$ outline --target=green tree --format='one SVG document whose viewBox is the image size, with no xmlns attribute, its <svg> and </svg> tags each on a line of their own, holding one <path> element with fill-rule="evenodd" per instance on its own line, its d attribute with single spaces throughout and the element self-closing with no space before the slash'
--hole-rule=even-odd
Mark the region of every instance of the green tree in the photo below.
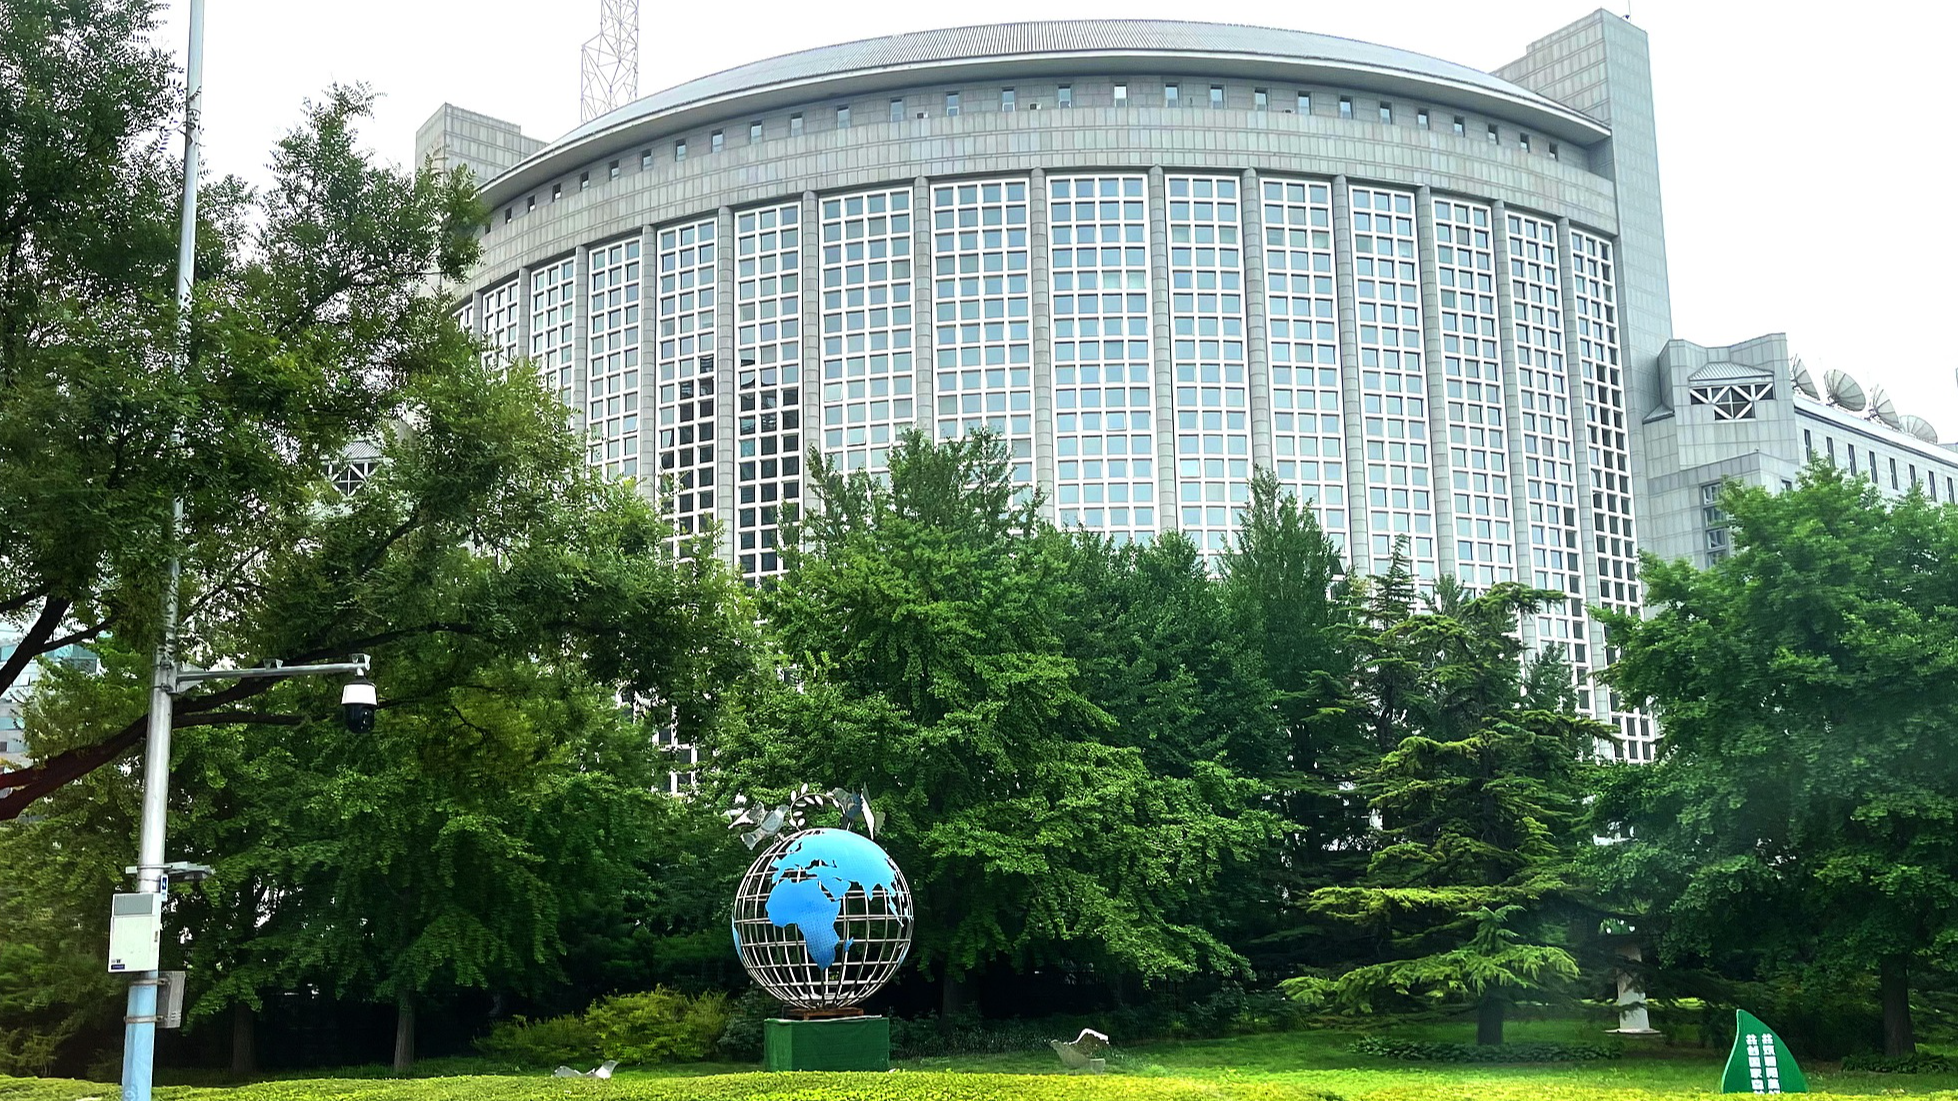
<svg viewBox="0 0 1958 1101">
<path fill-rule="evenodd" d="M 10 4 L 0 63 L 46 84 L 0 88 L 0 106 L 47 127 L 80 127 L 71 143 L 121 167 L 68 183 L 14 143 L 15 175 L 0 179 L 11 258 L 0 379 L 0 614 L 24 616 L 30 640 L 0 674 L 1 685 L 38 652 L 78 639 L 102 650 L 103 678 L 52 677 L 30 720 L 31 767 L 0 776 L 0 818 L 37 814 L 0 835 L 0 912 L 31 917 L 43 959 L 99 958 L 108 900 L 131 850 L 138 778 L 103 766 L 139 742 L 164 557 L 182 556 L 183 658 L 198 664 L 374 656 L 385 703 L 375 738 L 352 742 L 315 720 L 334 714 L 334 687 L 268 678 L 202 689 L 179 698 L 172 854 L 220 865 L 220 875 L 173 908 L 195 925 L 203 1013 L 256 1004 L 267 989 L 346 976 L 345 996 L 395 1001 L 464 986 L 533 991 L 552 979 L 566 912 L 593 910 L 620 875 L 593 873 L 594 831 L 644 800 L 596 790 L 599 745 L 618 786 L 651 775 L 657 754 L 645 729 L 620 729 L 585 696 L 655 701 L 658 718 L 695 734 L 720 714 L 719 686 L 742 675 L 753 619 L 737 583 L 711 560 L 680 566 L 665 549 L 672 534 L 635 490 L 594 477 L 559 405 L 521 364 L 491 367 L 453 322 L 436 281 L 468 267 L 479 210 L 463 180 L 375 166 L 360 153 L 355 127 L 370 105 L 364 90 L 336 88 L 274 151 L 275 184 L 261 197 L 227 185 L 208 186 L 190 357 L 176 370 L 167 262 L 147 263 L 139 229 L 175 218 L 167 200 L 143 207 L 143 173 L 168 175 L 167 157 L 129 136 L 169 122 L 156 102 L 131 103 L 122 85 L 169 79 L 166 60 L 120 43 L 150 29 L 151 4 Z M 334 892 L 378 906 L 391 890 L 423 901 L 387 912 L 425 925 L 335 948 L 323 901 Z M 378 452 L 378 469 L 348 495 L 325 477 L 356 440 Z M 45 103 L 92 103 L 84 93 L 125 105 L 65 120 L 46 115 Z M 567 877 L 540 884 L 539 866 L 597 875 L 582 892 Z M 640 867 L 660 858 L 635 843 L 613 846 Z M 185 500 L 185 522 L 174 539 L 166 523 L 173 497 Z M 92 241 L 123 265 L 94 274 Z M 508 885 L 538 887 L 497 913 Z M 337 919 L 382 922 L 383 913 L 354 910 Z M 472 889 L 444 895 L 445 876 Z M 484 775 L 477 754 L 506 768 Z"/>
<path fill-rule="evenodd" d="M 1441 578 L 1426 598 L 1417 598 L 1399 555 L 1368 597 L 1369 626 L 1361 660 L 1360 695 L 1370 712 L 1370 727 L 1394 742 L 1359 784 L 1379 824 L 1366 872 L 1355 885 L 1321 888 L 1310 897 L 1313 910 L 1367 930 L 1375 957 L 1331 980 L 1303 978 L 1288 981 L 1294 994 L 1368 1009 L 1384 995 L 1399 994 L 1469 1000 L 1477 1010 L 1479 1044 L 1501 1043 L 1506 1008 L 1518 994 L 1576 977 L 1577 962 L 1558 940 L 1558 913 L 1574 894 L 1573 861 L 1582 844 L 1580 759 L 1610 728 L 1575 712 L 1570 672 L 1555 652 L 1527 661 L 1518 635 L 1520 620 L 1563 595 L 1509 583 L 1472 595 L 1453 578 Z"/>
<path fill-rule="evenodd" d="M 1144 752 L 1085 691 L 1081 671 L 1061 643 L 1067 598 L 1064 539 L 1038 520 L 1036 503 L 1017 504 L 1005 448 L 988 436 L 937 444 L 914 432 L 891 451 L 889 478 L 848 477 L 812 458 L 815 508 L 796 524 L 788 545 L 789 572 L 763 605 L 784 652 L 786 684 L 762 693 L 756 708 L 714 741 L 715 782 L 722 791 L 767 791 L 803 782 L 867 788 L 884 819 L 879 833 L 911 880 L 920 910 L 915 958 L 943 974 L 950 1005 L 958 976 L 989 963 L 1070 962 L 1157 979 L 1235 965 L 1237 957 L 1194 916 L 1220 869 L 1255 857 L 1276 829 L 1276 816 L 1251 807 L 1257 787 L 1213 760 L 1189 760 L 1183 776 L 1152 773 Z"/>
<path fill-rule="evenodd" d="M 1909 1054 L 1916 1046 L 1909 999 L 1913 973 L 1950 968 L 1958 938 L 1958 833 L 1958 590 L 1958 510 L 1915 496 L 1887 502 L 1867 483 L 1822 464 L 1781 495 L 1735 485 L 1722 496 L 1736 550 L 1705 571 L 1680 561 L 1645 564 L 1649 621 L 1617 615 L 1608 621 L 1622 656 L 1608 676 L 1624 695 L 1653 707 L 1666 734 L 1649 769 L 1612 769 L 1599 807 L 1603 825 L 1630 838 L 1595 854 L 1604 881 L 1624 904 L 1657 920 L 1663 953 L 1677 960 L 1753 946 L 1784 964 L 1809 963 L 1839 980 L 1878 973 L 1886 1054 Z"/>
<path fill-rule="evenodd" d="M 1272 472 L 1260 469 L 1251 480 L 1249 502 L 1239 515 L 1239 530 L 1220 560 L 1220 595 L 1226 629 L 1252 651 L 1259 676 L 1268 687 L 1284 740 L 1282 765 L 1269 775 L 1290 826 L 1282 854 L 1267 871 L 1281 898 L 1296 901 L 1314 889 L 1349 882 L 1363 867 L 1368 812 L 1352 788 L 1362 769 L 1379 759 L 1360 721 L 1364 712 L 1353 687 L 1357 610 L 1341 553 L 1320 526 L 1314 510 L 1284 491 Z M 1324 928 L 1292 922 L 1279 932 L 1281 941 L 1309 940 L 1308 952 L 1324 944 Z"/>
</svg>

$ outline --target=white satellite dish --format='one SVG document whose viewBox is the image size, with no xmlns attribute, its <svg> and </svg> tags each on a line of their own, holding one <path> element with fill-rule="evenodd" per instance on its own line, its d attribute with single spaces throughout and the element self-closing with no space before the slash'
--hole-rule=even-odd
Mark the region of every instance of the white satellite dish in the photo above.
<svg viewBox="0 0 1958 1101">
<path fill-rule="evenodd" d="M 1861 411 L 1866 407 L 1867 399 L 1865 392 L 1858 382 L 1843 371 L 1836 369 L 1829 369 L 1824 376 L 1824 386 L 1828 403 L 1853 412 Z"/>
<path fill-rule="evenodd" d="M 1921 417 L 1913 415 L 1904 415 L 1899 418 L 1898 428 L 1921 441 L 1934 444 L 1938 442 L 1938 432 L 1930 422 Z"/>
<path fill-rule="evenodd" d="M 1900 419 L 1894 402 L 1881 386 L 1873 386 L 1869 394 L 1868 414 L 1870 418 L 1893 428 L 1900 428 Z"/>
<path fill-rule="evenodd" d="M 1793 383 L 1799 391 L 1811 398 L 1820 400 L 1821 396 L 1810 373 L 1798 355 L 1792 359 L 1792 371 Z"/>
</svg>

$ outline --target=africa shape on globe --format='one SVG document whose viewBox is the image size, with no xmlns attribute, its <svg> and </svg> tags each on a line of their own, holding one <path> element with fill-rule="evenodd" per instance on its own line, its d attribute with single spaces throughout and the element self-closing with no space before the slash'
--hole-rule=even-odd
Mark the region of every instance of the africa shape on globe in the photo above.
<svg viewBox="0 0 1958 1101">
<path fill-rule="evenodd" d="M 761 853 L 742 880 L 736 896 L 732 926 L 737 951 L 752 979 L 787 1004 L 805 1008 L 842 1008 L 870 996 L 892 976 L 908 954 L 913 922 L 912 900 L 903 875 L 887 854 L 867 837 L 841 829 L 809 829 L 778 838 Z"/>
</svg>

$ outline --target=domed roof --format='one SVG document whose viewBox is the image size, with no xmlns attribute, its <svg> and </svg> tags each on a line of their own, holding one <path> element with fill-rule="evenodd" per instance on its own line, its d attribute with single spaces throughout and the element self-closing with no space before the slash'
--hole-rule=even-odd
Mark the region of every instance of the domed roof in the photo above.
<svg viewBox="0 0 1958 1101">
<path fill-rule="evenodd" d="M 577 127 L 504 176 L 532 177 L 536 166 L 569 149 L 608 135 L 633 141 L 706 123 L 708 115 L 725 116 L 875 90 L 972 79 L 1009 72 L 1031 76 L 1149 71 L 1225 76 L 1241 71 L 1261 77 L 1411 93 L 1422 85 L 1435 99 L 1512 118 L 1550 136 L 1588 143 L 1608 136 L 1608 128 L 1577 111 L 1484 71 L 1405 50 L 1323 34 L 1244 25 L 1156 20 L 1093 19 L 1007 23 L 915 32 L 820 47 L 741 65 L 655 92 Z"/>
</svg>

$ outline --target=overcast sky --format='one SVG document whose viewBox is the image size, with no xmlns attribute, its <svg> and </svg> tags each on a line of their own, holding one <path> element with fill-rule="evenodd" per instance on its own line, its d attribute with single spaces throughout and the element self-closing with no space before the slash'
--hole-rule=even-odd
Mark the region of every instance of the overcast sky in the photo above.
<svg viewBox="0 0 1958 1101">
<path fill-rule="evenodd" d="M 1783 330 L 1812 369 L 1840 368 L 1892 392 L 1900 411 L 1929 417 L 1947 441 L 1957 439 L 1958 223 L 1943 200 L 1958 148 L 1958 117 L 1947 111 L 1958 5 L 1930 0 L 1771 4 L 1726 0 L 1632 0 L 1631 16 L 1650 35 L 1676 336 L 1716 345 Z M 551 140 L 578 123 L 579 45 L 595 33 L 599 0 L 315 0 L 309 3 L 206 0 L 206 165 L 263 184 L 270 145 L 297 117 L 302 101 L 333 82 L 366 81 L 385 96 L 366 135 L 376 151 L 403 164 L 412 159 L 414 129 L 444 101 L 517 122 L 528 134 Z M 1529 42 L 1593 10 L 1584 0 L 1411 0 L 1310 4 L 1247 0 L 1225 7 L 1146 0 L 998 1 L 963 7 L 868 0 L 839 4 L 750 0 L 741 4 L 643 4 L 641 94 L 752 60 L 835 42 L 948 25 L 1069 17 L 1210 18 L 1353 37 L 1422 52 L 1486 70 L 1520 57 Z M 167 0 L 166 42 L 182 53 L 188 0 Z"/>
</svg>

